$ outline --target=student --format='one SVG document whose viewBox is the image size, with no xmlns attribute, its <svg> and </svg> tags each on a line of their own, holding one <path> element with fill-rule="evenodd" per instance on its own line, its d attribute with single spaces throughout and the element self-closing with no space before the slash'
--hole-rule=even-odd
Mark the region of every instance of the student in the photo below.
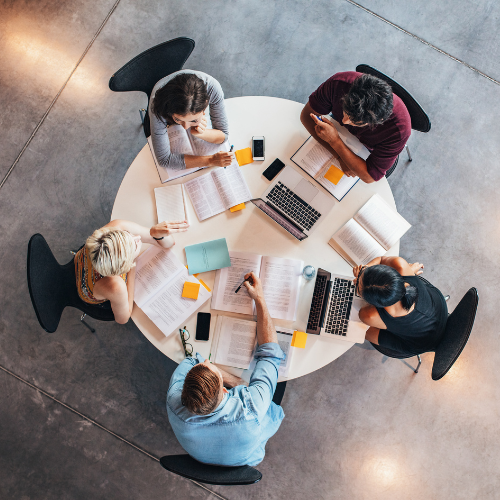
<svg viewBox="0 0 500 500">
<path fill-rule="evenodd" d="M 181 154 L 171 146 L 166 126 L 177 124 L 182 126 L 193 137 L 193 142 L 204 141 L 215 144 L 222 144 L 228 137 L 228 124 L 224 102 L 224 95 L 219 82 L 212 77 L 204 73 L 190 70 L 182 70 L 167 76 L 158 82 L 153 89 L 149 111 L 152 143 L 154 152 L 160 166 L 167 167 L 178 170 L 189 168 L 212 166 L 223 167 L 230 165 L 232 158 L 231 154 L 223 151 L 207 156 L 197 156 Z M 206 108 L 209 108 L 210 119 L 213 128 L 207 128 Z"/>
<path fill-rule="evenodd" d="M 353 269 L 358 294 L 369 304 L 361 309 L 359 315 L 361 321 L 370 326 L 365 337 L 370 342 L 402 353 L 417 354 L 433 350 L 440 341 L 446 325 L 448 314 L 445 298 L 438 289 L 418 277 L 423 271 L 423 264 L 418 263 L 410 264 L 401 257 L 379 257 L 374 259 L 366 266 L 358 266 Z"/>
<path fill-rule="evenodd" d="M 130 317 L 133 309 L 135 276 L 135 262 L 141 250 L 142 242 L 166 248 L 173 246 L 173 233 L 187 230 L 188 226 L 187 221 L 175 222 L 162 222 L 149 229 L 138 224 L 123 220 L 114 220 L 95 232 L 86 240 L 86 244 L 78 251 L 74 258 L 77 290 L 80 297 L 84 302 L 91 304 L 102 304 L 109 301 L 117 323 L 125 324 Z"/>
<path fill-rule="evenodd" d="M 370 75 L 350 71 L 335 74 L 321 85 L 311 95 L 301 114 L 301 121 L 310 134 L 314 137 L 338 158 L 346 176 L 358 176 L 365 184 L 380 180 L 394 163 L 399 154 L 404 148 L 411 133 L 411 121 L 408 111 L 400 98 L 393 94 L 391 87 L 382 80 Z M 320 121 L 317 116 L 330 114 L 372 152 L 366 161 L 356 155 L 344 144 L 335 127 L 326 120 Z"/>
<path fill-rule="evenodd" d="M 194 458 L 201 462 L 225 466 L 256 465 L 264 459 L 266 441 L 276 433 L 284 417 L 283 409 L 272 401 L 277 384 L 279 366 L 284 355 L 277 341 L 277 335 L 266 305 L 260 280 L 253 272 L 244 276 L 251 281 L 243 283 L 255 303 L 257 311 L 257 334 L 258 346 L 255 356 L 257 362 L 247 388 L 247 383 L 215 366 L 198 354 L 194 357 L 186 358 L 177 368 L 171 378 L 167 396 L 167 408 L 169 420 L 175 434 L 182 447 Z M 230 387 L 229 392 L 224 386 Z"/>
</svg>

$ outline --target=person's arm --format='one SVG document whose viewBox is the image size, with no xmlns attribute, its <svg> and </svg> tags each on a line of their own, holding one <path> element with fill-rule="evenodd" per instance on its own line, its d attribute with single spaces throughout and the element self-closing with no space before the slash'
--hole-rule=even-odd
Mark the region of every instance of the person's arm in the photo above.
<svg viewBox="0 0 500 500">
<path fill-rule="evenodd" d="M 353 275 L 357 278 L 360 271 L 363 267 L 368 267 L 376 265 L 385 265 L 391 267 L 395 269 L 403 276 L 410 276 L 419 275 L 423 273 L 424 265 L 418 262 L 411 264 L 408 263 L 404 258 L 396 256 L 385 256 L 381 257 L 376 257 L 365 266 L 357 266 L 353 268 Z"/>
<path fill-rule="evenodd" d="M 226 371 L 219 367 L 218 368 L 222 376 L 223 380 L 224 387 L 231 388 L 232 388 L 243 385 L 247 386 L 248 384 L 249 383 L 238 377 Z"/>
<path fill-rule="evenodd" d="M 315 129 L 317 136 L 330 145 L 332 149 L 336 152 L 350 171 L 350 173 L 357 176 L 366 183 L 370 183 L 375 182 L 373 178 L 368 172 L 366 161 L 358 156 L 350 150 L 340 137 L 336 128 L 328 120 L 322 121 L 319 120 L 314 113 L 311 113 L 311 118 L 315 124 Z"/>
<path fill-rule="evenodd" d="M 352 176 L 354 175 L 338 154 L 332 147 L 328 142 L 319 137 L 316 131 L 316 124 L 311 115 L 321 116 L 321 113 L 314 111 L 309 102 L 304 106 L 304 107 L 301 113 L 300 119 L 306 130 L 338 160 L 344 173 L 348 176 Z"/>
</svg>

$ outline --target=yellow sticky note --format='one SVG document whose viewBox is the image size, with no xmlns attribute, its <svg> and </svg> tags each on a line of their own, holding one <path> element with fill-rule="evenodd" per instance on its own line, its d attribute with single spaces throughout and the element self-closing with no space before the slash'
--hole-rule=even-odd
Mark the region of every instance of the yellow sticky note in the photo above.
<svg viewBox="0 0 500 500">
<path fill-rule="evenodd" d="M 344 174 L 343 173 L 339 168 L 334 165 L 331 165 L 329 169 L 324 176 L 324 178 L 328 180 L 334 184 L 337 185 L 339 181 L 340 181 Z"/>
<path fill-rule="evenodd" d="M 199 273 L 197 273 L 192 276 L 197 277 L 199 281 L 204 287 L 208 292 L 211 292 L 211 290 L 202 279 L 198 278 Z M 186 269 L 188 269 L 188 267 L 186 264 Z"/>
<path fill-rule="evenodd" d="M 294 331 L 292 339 L 291 346 L 299 348 L 305 348 L 307 339 L 307 333 L 300 331 Z"/>
<path fill-rule="evenodd" d="M 244 149 L 242 149 L 235 152 L 235 154 L 237 161 L 240 166 L 242 166 L 253 162 L 252 152 L 250 147 Z"/>
<path fill-rule="evenodd" d="M 239 211 L 243 209 L 245 209 L 245 202 L 241 203 L 232 207 L 230 207 L 230 211 L 233 212 Z"/>
<path fill-rule="evenodd" d="M 196 300 L 197 299 L 199 294 L 200 285 L 199 283 L 185 282 L 184 285 L 182 293 L 182 297 Z"/>
</svg>

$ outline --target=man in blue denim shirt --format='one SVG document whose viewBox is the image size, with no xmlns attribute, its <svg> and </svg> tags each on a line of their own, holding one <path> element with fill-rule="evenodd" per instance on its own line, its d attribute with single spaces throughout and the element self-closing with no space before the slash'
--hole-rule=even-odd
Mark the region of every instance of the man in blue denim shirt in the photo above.
<svg viewBox="0 0 500 500">
<path fill-rule="evenodd" d="M 167 408 L 169 420 L 176 436 L 183 448 L 194 458 L 201 462 L 225 466 L 256 465 L 264 459 L 266 441 L 276 433 L 284 417 L 283 409 L 271 401 L 277 384 L 279 366 L 284 354 L 277 341 L 277 335 L 266 305 L 260 280 L 253 272 L 244 276 L 247 280 L 244 284 L 256 305 L 257 315 L 257 334 L 258 346 L 255 356 L 257 361 L 248 386 L 243 380 L 230 374 L 215 366 L 198 354 L 194 357 L 185 359 L 178 367 L 172 376 L 167 395 Z M 224 386 L 233 387 L 228 391 Z"/>
</svg>

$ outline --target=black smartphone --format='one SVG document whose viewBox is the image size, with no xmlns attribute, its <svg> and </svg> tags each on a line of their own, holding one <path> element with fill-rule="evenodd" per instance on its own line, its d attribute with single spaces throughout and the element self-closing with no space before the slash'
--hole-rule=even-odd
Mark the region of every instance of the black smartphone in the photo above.
<svg viewBox="0 0 500 500">
<path fill-rule="evenodd" d="M 195 338 L 196 341 L 208 341 L 209 339 L 210 328 L 211 314 L 209 313 L 199 312 L 197 316 L 197 322 Z"/>
<path fill-rule="evenodd" d="M 263 173 L 263 176 L 267 178 L 269 181 L 273 180 L 276 175 L 282 170 L 285 165 L 282 161 L 277 158 Z"/>
</svg>

